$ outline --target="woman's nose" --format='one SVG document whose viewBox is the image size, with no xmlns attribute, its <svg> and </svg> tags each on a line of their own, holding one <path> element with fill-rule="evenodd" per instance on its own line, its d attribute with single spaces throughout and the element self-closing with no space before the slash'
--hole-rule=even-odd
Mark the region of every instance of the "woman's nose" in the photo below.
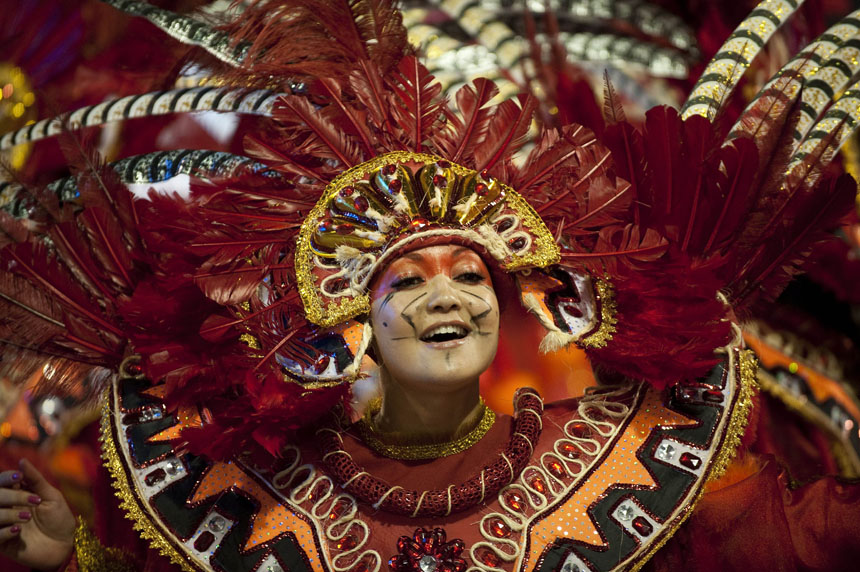
<svg viewBox="0 0 860 572">
<path fill-rule="evenodd" d="M 459 294 L 454 287 L 454 283 L 449 277 L 442 274 L 438 274 L 431 279 L 428 283 L 429 290 L 428 294 L 427 305 L 428 310 L 435 312 L 448 312 L 454 310 L 459 309 L 461 305 L 461 300 Z"/>
</svg>

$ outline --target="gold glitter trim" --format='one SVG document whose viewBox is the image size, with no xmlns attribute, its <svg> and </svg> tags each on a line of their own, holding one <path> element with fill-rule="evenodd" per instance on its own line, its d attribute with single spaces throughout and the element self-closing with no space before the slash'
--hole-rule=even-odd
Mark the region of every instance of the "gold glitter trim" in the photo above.
<svg viewBox="0 0 860 572">
<path fill-rule="evenodd" d="M 362 419 L 355 423 L 362 439 L 368 446 L 376 452 L 386 457 L 401 460 L 417 460 L 436 459 L 460 453 L 470 448 L 481 440 L 494 424 L 496 417 L 495 412 L 491 409 L 481 400 L 483 411 L 480 421 L 469 433 L 455 440 L 443 443 L 433 444 L 411 445 L 407 444 L 399 445 L 386 444 L 377 437 L 378 433 L 372 420 L 373 415 L 379 411 L 381 400 L 375 398 L 368 407 Z"/>
<path fill-rule="evenodd" d="M 521 256 L 513 256 L 513 261 L 505 266 L 505 270 L 509 272 L 524 268 L 537 267 L 541 268 L 560 262 L 560 249 L 554 238 L 539 215 L 521 195 L 506 185 L 501 184 L 506 193 L 506 204 L 519 215 L 521 222 L 535 238 L 536 246 L 535 251 Z"/>
<path fill-rule="evenodd" d="M 752 350 L 737 350 L 739 363 L 738 396 L 736 405 L 734 406 L 723 443 L 713 462 L 708 481 L 713 481 L 721 477 L 728 468 L 735 456 L 748 423 L 754 396 L 758 387 L 756 380 L 756 374 L 758 367 L 757 358 Z"/>
<path fill-rule="evenodd" d="M 105 548 L 91 531 L 82 518 L 78 516 L 78 524 L 74 537 L 74 546 L 78 567 L 81 572 L 126 572 L 134 568 L 128 556 L 122 550 L 115 548 Z"/>
<path fill-rule="evenodd" d="M 412 162 L 427 165 L 447 160 L 436 155 L 403 151 L 398 151 L 381 155 L 353 167 L 336 177 L 326 188 L 322 196 L 304 220 L 298 236 L 295 260 L 295 269 L 299 291 L 308 321 L 321 326 L 330 327 L 370 311 L 370 301 L 367 293 L 350 298 L 346 297 L 324 304 L 320 297 L 314 274 L 314 253 L 311 247 L 311 239 L 319 220 L 323 218 L 330 203 L 345 186 L 353 185 L 362 180 L 371 172 L 388 164 Z M 522 223 L 535 238 L 536 250 L 520 256 L 512 256 L 510 262 L 503 267 L 508 271 L 535 266 L 541 267 L 556 263 L 560 260 L 560 251 L 553 236 L 540 217 L 522 196 L 503 183 L 497 182 L 505 192 L 504 202 L 521 217 Z M 459 176 L 474 175 L 475 171 L 448 161 L 452 172 Z M 480 226 L 481 221 L 476 220 L 474 226 Z"/>
<path fill-rule="evenodd" d="M 249 348 L 254 349 L 260 349 L 261 346 L 258 339 L 249 333 L 244 333 L 239 336 L 239 339 L 246 344 Z"/>
<path fill-rule="evenodd" d="M 116 496 L 120 499 L 119 508 L 125 512 L 125 517 L 132 521 L 134 529 L 140 532 L 140 536 L 149 542 L 151 548 L 157 550 L 159 554 L 166 557 L 173 563 L 178 565 L 186 572 L 200 572 L 173 545 L 155 525 L 151 517 L 142 506 L 125 471 L 119 450 L 112 433 L 113 408 L 111 404 L 113 399 L 113 387 L 108 387 L 105 391 L 103 398 L 103 411 L 101 423 L 101 436 L 103 464 L 108 469 Z"/>
<path fill-rule="evenodd" d="M 616 329 L 617 317 L 617 308 L 613 294 L 613 289 L 611 283 L 606 279 L 595 278 L 593 282 L 594 285 L 595 297 L 599 304 L 600 308 L 600 322 L 597 330 L 593 333 L 583 338 L 579 343 L 582 347 L 591 348 L 601 348 L 606 346 L 611 340 Z"/>
<path fill-rule="evenodd" d="M 655 553 L 669 541 L 692 513 L 704 494 L 707 483 L 717 479 L 724 474 L 735 455 L 748 422 L 757 386 L 756 379 L 757 360 L 752 350 L 729 350 L 729 356 L 737 355 L 740 363 L 736 365 L 731 357 L 729 363 L 731 376 L 737 367 L 739 371 L 736 387 L 738 394 L 725 431 L 723 440 L 707 471 L 707 475 L 699 484 L 699 488 L 694 497 L 676 518 L 674 523 L 666 529 L 665 535 L 657 541 L 644 553 L 635 559 L 627 570 L 636 572 L 642 568 Z"/>
</svg>

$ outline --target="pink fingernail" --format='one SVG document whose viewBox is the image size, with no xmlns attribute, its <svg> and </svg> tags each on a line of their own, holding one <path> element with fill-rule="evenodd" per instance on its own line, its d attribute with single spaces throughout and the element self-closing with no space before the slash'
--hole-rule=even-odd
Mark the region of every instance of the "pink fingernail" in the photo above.
<svg viewBox="0 0 860 572">
<path fill-rule="evenodd" d="M 32 495 L 28 497 L 28 502 L 31 504 L 39 504 L 43 501 L 42 500 L 39 496 L 35 495 Z"/>
<path fill-rule="evenodd" d="M 20 528 L 18 525 L 14 525 L 10 528 L 10 532 L 13 534 L 17 534 L 19 531 L 20 533 Z"/>
<path fill-rule="evenodd" d="M 14 481 L 17 481 L 21 479 L 22 477 L 23 476 L 19 473 L 16 472 L 11 475 L 11 479 Z"/>
<path fill-rule="evenodd" d="M 31 513 L 27 511 L 20 511 L 18 515 L 20 519 L 27 520 L 31 519 Z"/>
</svg>

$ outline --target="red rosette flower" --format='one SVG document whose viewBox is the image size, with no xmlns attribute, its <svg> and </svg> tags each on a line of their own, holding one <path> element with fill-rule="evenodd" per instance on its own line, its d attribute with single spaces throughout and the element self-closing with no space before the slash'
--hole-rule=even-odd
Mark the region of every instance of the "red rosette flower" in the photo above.
<svg viewBox="0 0 860 572">
<path fill-rule="evenodd" d="M 440 528 L 429 530 L 417 528 L 411 538 L 405 535 L 400 537 L 397 544 L 399 553 L 389 559 L 389 567 L 394 572 L 464 572 L 467 566 L 466 561 L 459 557 L 465 547 L 464 541 L 457 539 L 446 541 L 446 532 Z"/>
</svg>

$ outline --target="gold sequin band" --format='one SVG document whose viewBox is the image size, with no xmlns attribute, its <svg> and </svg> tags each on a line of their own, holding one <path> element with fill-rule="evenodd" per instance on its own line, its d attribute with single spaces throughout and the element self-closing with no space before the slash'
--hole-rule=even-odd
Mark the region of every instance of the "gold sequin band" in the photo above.
<svg viewBox="0 0 860 572">
<path fill-rule="evenodd" d="M 612 339 L 613 335 L 616 330 L 616 324 L 617 320 L 616 316 L 617 310 L 611 283 L 606 279 L 594 278 L 594 282 L 595 299 L 597 300 L 600 310 L 600 321 L 597 330 L 583 338 L 580 343 L 581 346 L 587 348 L 601 348 L 606 346 Z"/>
<path fill-rule="evenodd" d="M 457 439 L 445 443 L 429 444 L 406 444 L 396 445 L 384 443 L 376 436 L 380 433 L 375 430 L 372 418 L 379 410 L 380 400 L 373 401 L 365 413 L 364 418 L 355 424 L 364 443 L 379 454 L 389 458 L 404 460 L 423 460 L 440 458 L 460 453 L 470 448 L 482 439 L 494 424 L 496 417 L 495 412 L 486 406 L 482 398 L 481 405 L 483 409 L 482 416 L 478 424 L 467 434 Z"/>
</svg>

